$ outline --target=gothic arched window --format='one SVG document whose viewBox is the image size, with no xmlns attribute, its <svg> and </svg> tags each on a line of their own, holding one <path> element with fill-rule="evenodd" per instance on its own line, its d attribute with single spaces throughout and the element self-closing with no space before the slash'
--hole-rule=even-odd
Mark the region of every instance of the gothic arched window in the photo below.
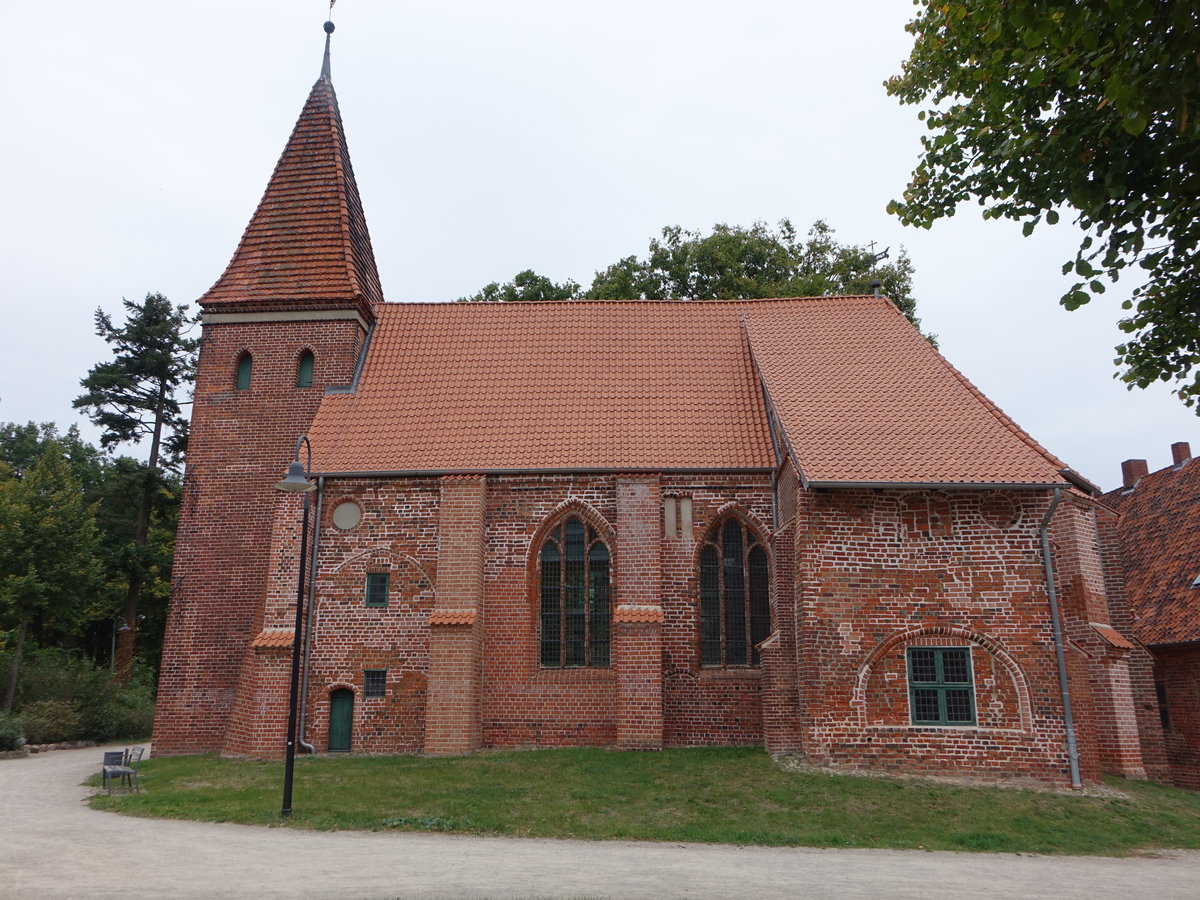
<svg viewBox="0 0 1200 900">
<path fill-rule="evenodd" d="M 545 539 L 539 552 L 540 634 L 540 660 L 543 667 L 607 667 L 610 663 L 610 626 L 611 622 L 610 551 L 595 529 L 576 516 L 569 516 L 555 526 Z"/>
<path fill-rule="evenodd" d="M 701 661 L 704 666 L 758 665 L 760 661 L 757 645 L 771 634 L 769 567 L 767 553 L 753 531 L 737 518 L 731 517 L 713 529 L 700 554 L 699 571 Z"/>
</svg>

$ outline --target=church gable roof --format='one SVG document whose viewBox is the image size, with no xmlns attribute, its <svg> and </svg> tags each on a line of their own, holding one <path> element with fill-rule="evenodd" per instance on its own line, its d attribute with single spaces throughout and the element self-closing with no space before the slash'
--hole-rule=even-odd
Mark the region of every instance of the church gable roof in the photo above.
<svg viewBox="0 0 1200 900">
<path fill-rule="evenodd" d="M 670 470 L 769 470 L 776 465 L 764 396 L 765 386 L 797 464 L 810 483 L 1061 484 L 1060 464 L 990 404 L 921 338 L 886 299 L 871 297 L 821 297 L 783 300 L 715 301 L 600 301 L 488 304 L 383 304 L 356 391 L 326 395 L 310 432 L 316 470 L 327 472 Z"/>
<path fill-rule="evenodd" d="M 1035 442 L 940 355 L 888 300 L 871 296 L 816 298 L 799 305 L 782 303 L 746 304 L 744 316 L 751 350 L 803 478 L 810 484 L 933 484 L 994 485 L 1063 484 L 1060 472 L 1066 466 Z"/>
<path fill-rule="evenodd" d="M 382 302 L 382 293 L 367 226 L 353 172 L 340 113 L 327 67 L 314 85 L 261 200 L 226 270 L 199 302 L 208 312 L 353 308 L 370 320 L 375 306 Z"/>
</svg>

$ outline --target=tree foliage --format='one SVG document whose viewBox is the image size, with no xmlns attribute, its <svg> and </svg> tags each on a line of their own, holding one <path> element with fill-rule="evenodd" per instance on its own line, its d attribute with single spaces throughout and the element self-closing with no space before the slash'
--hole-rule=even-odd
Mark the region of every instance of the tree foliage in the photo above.
<svg viewBox="0 0 1200 900">
<path fill-rule="evenodd" d="M 174 306 L 162 294 L 149 293 L 141 304 L 125 300 L 126 322 L 118 328 L 101 309 L 95 315 L 97 333 L 113 346 L 113 359 L 95 365 L 81 382 L 86 392 L 74 401 L 75 407 L 87 410 L 92 421 L 102 429 L 101 443 L 106 449 L 120 443 L 150 439 L 148 459 L 140 478 L 131 545 L 127 554 L 127 582 L 124 617 L 129 629 L 121 632 L 117 658 L 117 675 L 125 682 L 131 675 L 141 587 L 148 577 L 151 564 L 147 550 L 155 496 L 163 487 L 162 469 L 176 470 L 186 444 L 187 420 L 182 411 L 181 388 L 194 379 L 196 340 L 186 335 L 194 321 L 184 305 Z"/>
<path fill-rule="evenodd" d="M 176 468 L 186 444 L 187 419 L 181 408 L 180 390 L 194 379 L 196 340 L 186 336 L 194 321 L 184 305 L 174 306 L 162 294 L 150 293 L 141 304 L 123 300 L 127 320 L 119 328 L 101 308 L 95 312 L 96 333 L 112 346 L 113 358 L 95 365 L 81 383 L 86 392 L 74 400 L 74 407 L 85 410 L 93 423 L 102 429 L 101 444 L 106 449 L 122 443 L 138 443 L 144 438 L 151 438 L 150 467 Z"/>
<path fill-rule="evenodd" d="M 82 490 L 61 447 L 51 441 L 35 464 L 20 478 L 0 483 L 0 624 L 19 633 L 5 697 L 5 710 L 11 706 L 23 643 L 29 631 L 42 640 L 77 628 L 81 608 L 100 578 L 101 569 L 98 558 L 98 535 L 92 508 L 85 501 Z"/>
<path fill-rule="evenodd" d="M 147 672 L 154 669 L 160 651 L 171 582 L 171 568 L 180 496 L 180 478 L 174 473 L 161 473 L 152 492 L 146 544 L 138 549 L 135 538 L 139 502 L 147 476 L 147 463 L 127 456 L 113 458 L 82 439 L 74 425 L 62 434 L 53 423 L 0 423 L 0 489 L 7 471 L 9 480 L 21 479 L 48 449 L 59 448 L 82 492 L 84 504 L 94 510 L 99 537 L 93 549 L 101 577 L 86 590 L 81 584 L 76 602 L 69 608 L 70 623 L 60 619 L 56 628 L 33 635 L 34 644 L 48 644 L 73 652 L 82 652 L 97 664 L 109 666 L 113 631 L 124 611 L 131 560 L 135 556 L 143 562 L 138 614 L 140 636 L 137 656 L 145 662 Z M 0 656 L 8 652 L 0 645 Z M 0 617 L 0 630 L 6 622 Z"/>
<path fill-rule="evenodd" d="M 570 279 L 560 284 L 531 270 L 525 270 L 515 275 L 512 281 L 501 284 L 497 282 L 490 283 L 475 294 L 464 298 L 460 298 L 460 302 L 522 302 L 567 300 L 578 299 L 581 295 L 580 285 Z"/>
<path fill-rule="evenodd" d="M 842 244 L 835 239 L 833 228 L 818 220 L 802 240 L 789 220 L 784 219 L 774 228 L 760 221 L 746 227 L 717 224 L 709 235 L 675 226 L 664 227 L 660 238 L 651 239 L 646 257 L 627 256 L 596 272 L 591 285 L 586 291 L 572 279 L 559 284 L 528 269 L 503 285 L 493 282 L 472 296 L 460 299 L 467 302 L 599 299 L 675 299 L 698 300 L 785 297 L 872 293 L 874 281 L 880 281 L 882 290 L 918 328 L 912 289 L 913 267 L 905 251 L 900 250 L 893 261 L 880 265 L 866 247 Z"/>
<path fill-rule="evenodd" d="M 973 198 L 984 208 L 984 217 L 1022 220 L 1026 236 L 1042 222 L 1056 224 L 1060 208 L 1069 207 L 1085 236 L 1074 259 L 1063 265 L 1079 279 L 1060 300 L 1069 310 L 1081 306 L 1132 266 L 1144 270 L 1145 278 L 1122 304 L 1129 313 L 1119 324 L 1129 338 L 1117 348 L 1120 377 L 1131 386 L 1175 380 L 1177 394 L 1190 406 L 1200 397 L 1200 307 L 1195 286 L 1200 283 L 1200 25 L 1200 8 L 1195 3 L 1158 0 L 1108 0 L 1104 3 L 1067 0 L 920 0 L 920 13 L 906 28 L 916 37 L 912 54 L 886 88 L 904 104 L 925 104 L 921 114 L 931 133 L 922 139 L 923 154 L 902 199 L 889 207 L 903 222 L 924 227 L 953 214 L 960 203 Z"/>
</svg>

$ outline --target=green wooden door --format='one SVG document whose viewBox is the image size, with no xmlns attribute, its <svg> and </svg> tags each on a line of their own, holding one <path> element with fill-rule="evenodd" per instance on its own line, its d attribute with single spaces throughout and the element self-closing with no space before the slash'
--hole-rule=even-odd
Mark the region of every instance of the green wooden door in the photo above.
<svg viewBox="0 0 1200 900">
<path fill-rule="evenodd" d="M 330 714 L 328 748 L 328 752 L 348 752 L 351 748 L 351 742 L 354 696 L 353 692 L 348 689 L 339 689 L 332 692 L 330 699 Z"/>
</svg>

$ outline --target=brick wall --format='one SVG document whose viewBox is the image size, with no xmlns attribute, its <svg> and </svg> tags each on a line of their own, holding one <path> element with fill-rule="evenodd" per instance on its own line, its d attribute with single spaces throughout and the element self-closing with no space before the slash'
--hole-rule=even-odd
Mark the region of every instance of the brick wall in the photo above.
<svg viewBox="0 0 1200 900">
<path fill-rule="evenodd" d="M 481 659 L 483 619 L 484 518 L 486 486 L 483 477 L 443 477 L 439 513 L 438 581 L 435 612 L 430 623 L 429 698 L 424 752 L 433 755 L 468 753 L 481 747 Z"/>
<path fill-rule="evenodd" d="M 435 606 L 435 590 L 438 578 L 439 516 L 442 489 L 437 479 L 379 480 L 327 480 L 322 510 L 316 605 L 312 621 L 312 649 L 307 702 L 306 738 L 322 753 L 328 749 L 330 697 L 337 689 L 355 692 L 351 751 L 363 753 L 415 753 L 424 750 L 431 646 L 429 620 Z M 366 606 L 367 574 L 387 572 L 389 588 L 386 607 Z M 371 699 L 362 694 L 364 670 L 386 670 L 385 696 Z M 361 510 L 361 521 L 352 529 L 342 530 L 333 523 L 335 510 L 342 503 L 355 503 Z M 279 622 L 287 618 L 286 603 L 273 604 L 272 612 Z"/>
<path fill-rule="evenodd" d="M 1171 781 L 1178 786 L 1200 790 L 1200 650 L 1192 644 L 1175 647 L 1158 646 L 1154 648 L 1155 662 L 1155 675 L 1161 682 L 1166 693 L 1169 725 L 1164 734 L 1166 752 L 1171 769 Z"/>
<path fill-rule="evenodd" d="M 1038 529 L 1049 500 L 1045 493 L 881 490 L 808 491 L 796 485 L 787 520 L 777 524 L 768 476 L 553 476 L 327 480 L 324 485 L 305 737 L 323 752 L 328 746 L 330 695 L 344 688 L 354 692 L 352 750 L 367 753 L 459 753 L 481 746 L 614 745 L 637 747 L 756 744 L 802 752 L 817 764 L 911 772 L 946 772 L 1067 783 L 1067 759 Z M 1054 533 L 1085 779 L 1095 780 L 1105 765 L 1136 772 L 1138 742 L 1131 704 L 1138 690 L 1122 653 L 1100 654 L 1091 618 L 1108 614 L 1094 518 L 1073 506 L 1056 517 Z M 268 587 L 237 651 L 221 740 L 227 752 L 278 755 L 289 650 L 250 644 L 255 634 L 290 630 L 298 549 L 299 499 L 272 494 L 264 560 Z M 613 645 L 609 667 L 544 668 L 539 655 L 538 551 L 550 530 L 571 514 L 582 518 L 608 546 L 612 557 Z M 763 666 L 720 668 L 700 665 L 697 565 L 701 548 L 730 515 L 745 523 L 772 558 L 772 635 L 762 646 Z M 911 646 L 966 647 L 972 663 L 977 725 L 939 727 L 911 725 L 905 652 Z M 388 606 L 374 609 L 364 603 L 367 574 L 389 572 Z M 361 522 L 346 530 L 333 525 L 334 510 L 349 501 L 361 508 Z M 363 696 L 363 671 L 386 670 L 384 697 Z"/>
<path fill-rule="evenodd" d="M 1068 767 L 1038 532 L 1049 499 L 1044 494 L 1012 493 L 833 490 L 799 494 L 796 524 L 797 667 L 799 683 L 822 687 L 807 692 L 802 708 L 801 748 L 814 763 L 892 771 L 945 772 L 1066 783 Z M 973 668 L 978 726 L 912 726 L 905 667 L 909 646 L 968 647 Z"/>
<path fill-rule="evenodd" d="M 229 718 L 250 642 L 261 628 L 276 500 L 272 486 L 284 474 L 298 436 L 306 431 L 326 386 L 350 382 L 364 332 L 354 321 L 211 323 L 204 327 L 196 385 L 174 572 L 179 579 L 168 615 L 154 731 L 154 754 L 163 755 L 220 751 L 225 743 Z M 298 359 L 306 349 L 314 354 L 313 382 L 310 388 L 296 387 Z M 253 355 L 252 379 L 248 390 L 235 389 L 238 360 L 245 351 Z"/>
<path fill-rule="evenodd" d="M 1170 782 L 1170 775 L 1155 688 L 1154 659 L 1150 652 L 1137 641 L 1131 641 L 1135 647 L 1126 654 L 1129 688 L 1144 770 L 1148 778 L 1158 781 Z M 1104 570 L 1104 590 L 1108 600 L 1109 622 L 1123 635 L 1132 637 L 1134 620 L 1126 592 L 1119 550 L 1116 515 L 1106 510 L 1096 512 L 1097 539 Z"/>
</svg>

